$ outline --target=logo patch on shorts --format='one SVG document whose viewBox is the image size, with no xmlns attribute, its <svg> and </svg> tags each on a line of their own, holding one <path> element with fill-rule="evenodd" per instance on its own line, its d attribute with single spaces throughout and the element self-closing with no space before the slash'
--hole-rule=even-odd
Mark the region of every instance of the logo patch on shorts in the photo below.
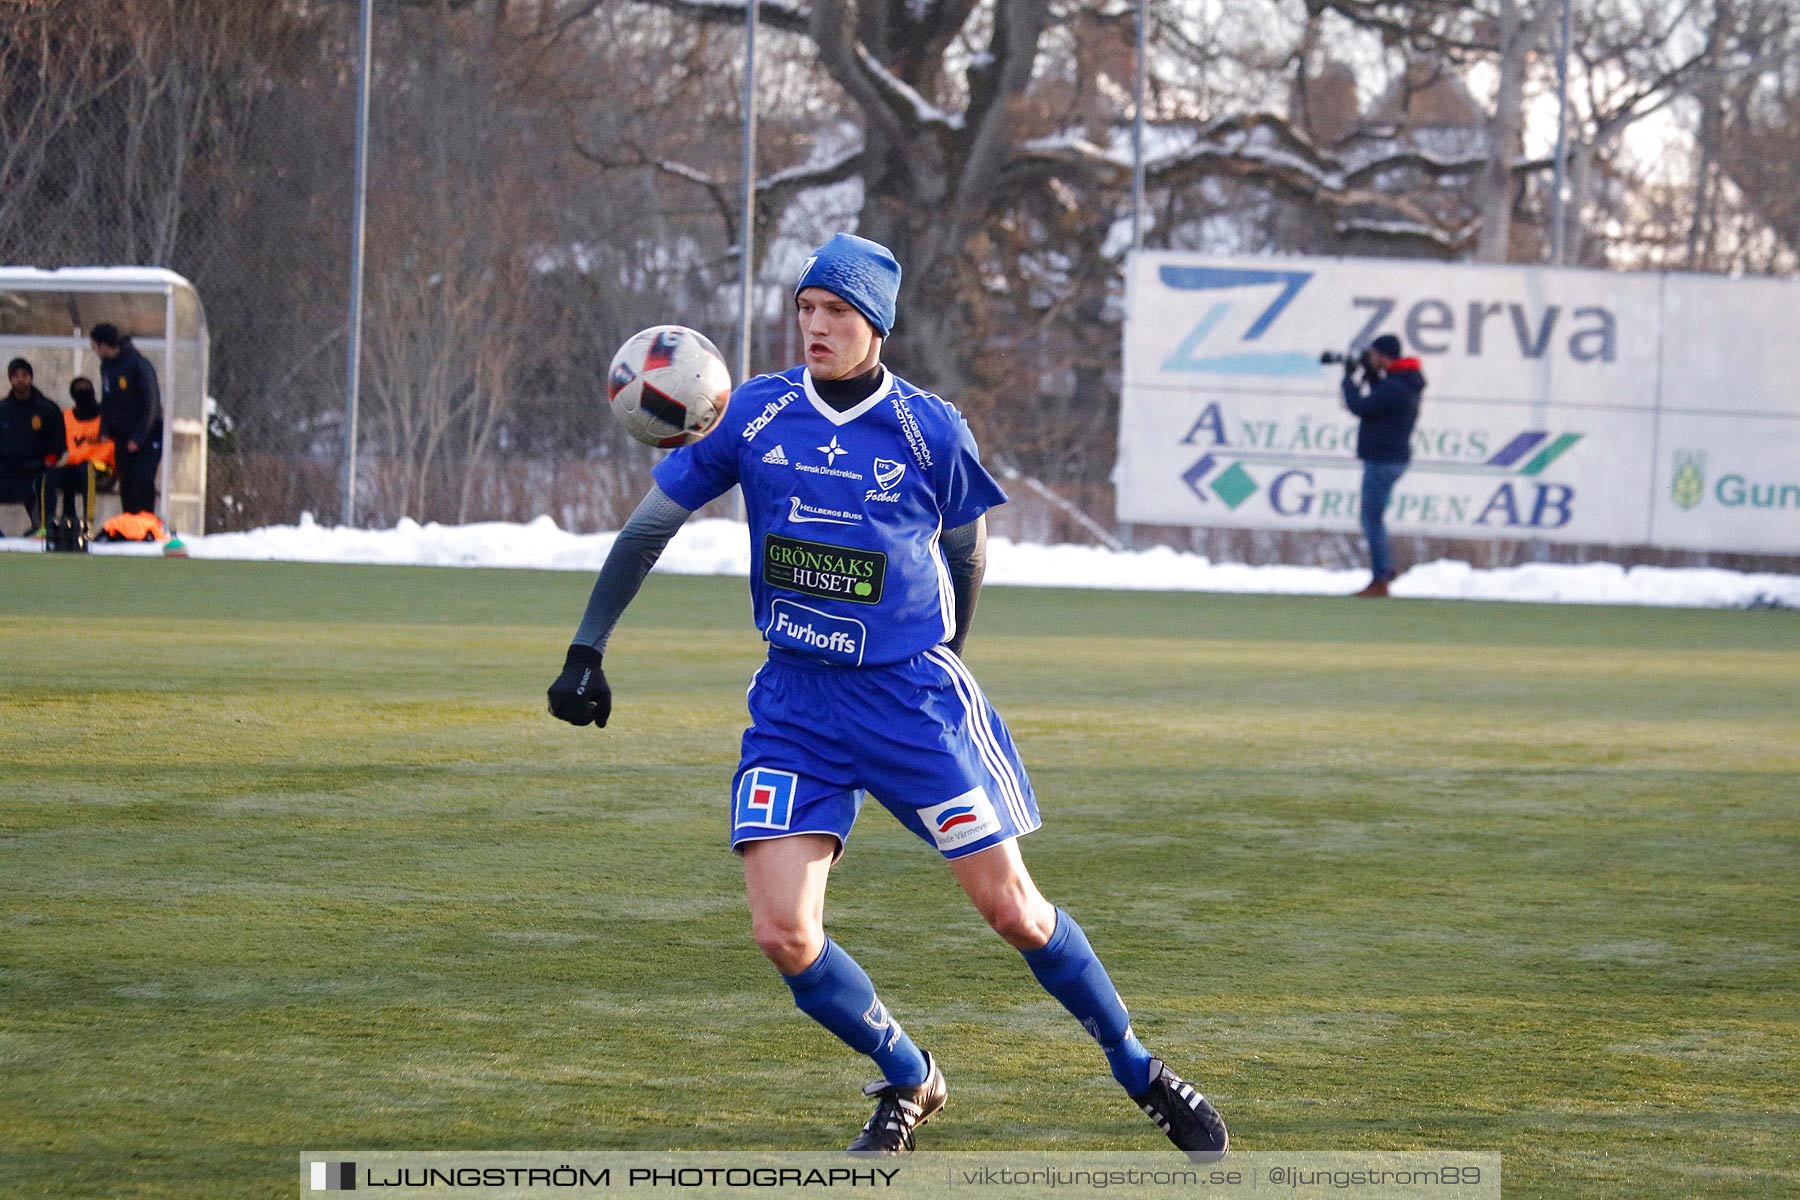
<svg viewBox="0 0 1800 1200">
<path fill-rule="evenodd" d="M 978 841 L 1001 831 L 1003 826 L 984 789 L 978 788 L 938 805 L 919 810 L 919 815 L 940 851 L 949 851 Z"/>
<path fill-rule="evenodd" d="M 734 828 L 754 827 L 787 830 L 790 824 L 797 781 L 795 773 L 767 768 L 754 768 L 744 773 L 739 782 L 734 809 Z"/>
</svg>

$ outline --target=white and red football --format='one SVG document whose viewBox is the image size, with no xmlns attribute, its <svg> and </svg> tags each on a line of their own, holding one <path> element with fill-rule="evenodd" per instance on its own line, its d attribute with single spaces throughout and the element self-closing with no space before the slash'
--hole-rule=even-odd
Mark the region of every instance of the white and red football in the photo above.
<svg viewBox="0 0 1800 1200">
<path fill-rule="evenodd" d="M 714 426 L 727 407 L 731 389 L 730 372 L 721 354 L 711 341 L 696 330 L 678 325 L 657 325 L 632 334 L 613 357 L 607 376 L 607 393 L 612 408 L 634 439 L 657 448 L 672 448 L 700 439 Z"/>
</svg>

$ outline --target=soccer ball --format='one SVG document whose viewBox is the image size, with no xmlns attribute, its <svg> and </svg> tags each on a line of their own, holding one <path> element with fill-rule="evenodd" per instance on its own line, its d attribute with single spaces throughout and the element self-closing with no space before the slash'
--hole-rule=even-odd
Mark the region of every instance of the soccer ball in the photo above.
<svg viewBox="0 0 1800 1200">
<path fill-rule="evenodd" d="M 607 394 L 614 411 L 635 440 L 660 448 L 673 448 L 699 439 L 713 427 L 727 407 L 731 388 L 730 372 L 721 354 L 709 339 L 695 330 L 680 325 L 658 325 L 634 333 L 614 355 L 607 376 Z"/>
</svg>

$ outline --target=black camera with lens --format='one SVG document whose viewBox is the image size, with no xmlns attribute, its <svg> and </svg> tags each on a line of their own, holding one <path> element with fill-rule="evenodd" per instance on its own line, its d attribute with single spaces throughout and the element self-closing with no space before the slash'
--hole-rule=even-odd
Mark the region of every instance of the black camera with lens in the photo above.
<svg viewBox="0 0 1800 1200">
<path fill-rule="evenodd" d="M 1370 367 L 1369 350 L 1363 349 L 1352 354 L 1327 350 L 1321 352 L 1319 362 L 1324 365 L 1338 364 L 1358 366 L 1366 370 Z"/>
</svg>

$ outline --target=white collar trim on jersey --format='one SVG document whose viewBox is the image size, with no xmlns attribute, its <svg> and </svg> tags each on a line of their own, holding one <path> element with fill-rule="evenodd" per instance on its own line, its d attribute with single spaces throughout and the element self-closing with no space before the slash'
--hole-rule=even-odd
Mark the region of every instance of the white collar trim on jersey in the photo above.
<svg viewBox="0 0 1800 1200">
<path fill-rule="evenodd" d="M 821 399 L 815 390 L 809 369 L 803 368 L 802 373 L 805 394 L 812 407 L 834 425 L 841 426 L 850 422 L 880 403 L 892 389 L 894 376 L 884 365 L 882 382 L 871 395 L 850 409 L 840 412 Z"/>
</svg>

